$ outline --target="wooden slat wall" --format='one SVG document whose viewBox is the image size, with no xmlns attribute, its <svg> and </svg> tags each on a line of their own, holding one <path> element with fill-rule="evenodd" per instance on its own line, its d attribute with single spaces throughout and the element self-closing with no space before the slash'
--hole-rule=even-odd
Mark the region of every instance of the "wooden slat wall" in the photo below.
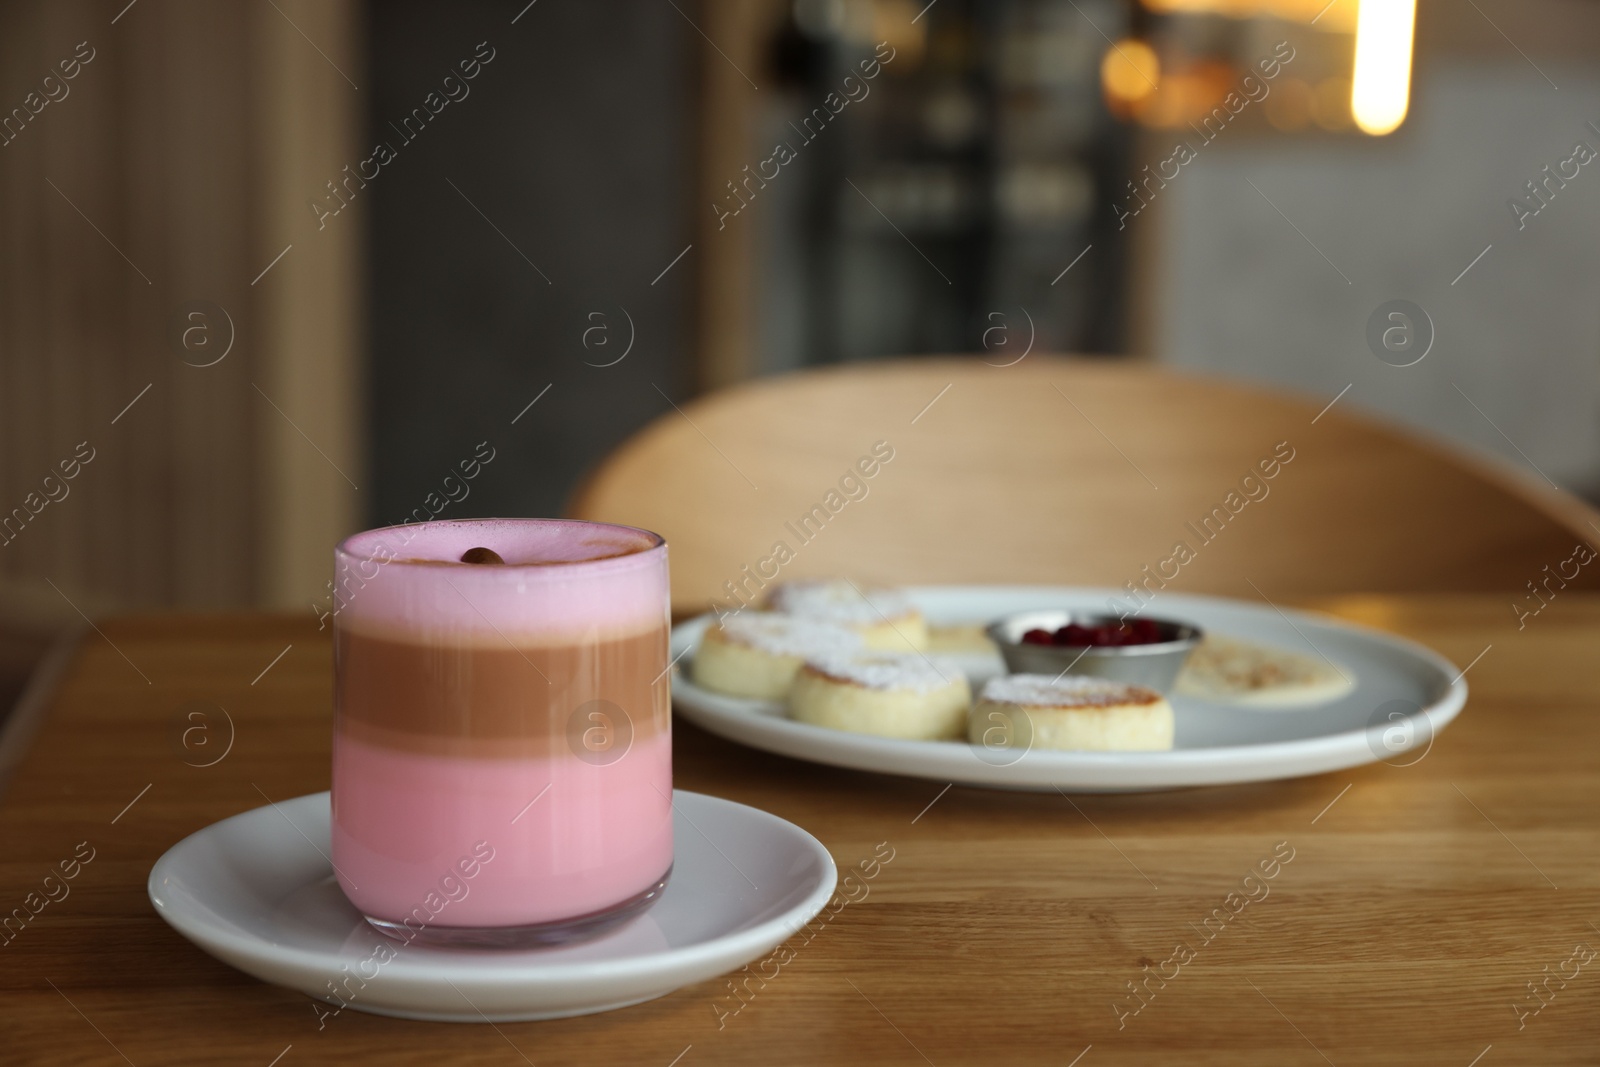
<svg viewBox="0 0 1600 1067">
<path fill-rule="evenodd" d="M 750 215 L 720 221 L 711 205 L 727 201 L 727 182 L 742 176 L 744 166 L 758 162 L 756 131 L 764 66 L 763 48 L 788 9 L 780 0 L 703 0 L 695 10 L 704 41 L 698 60 L 700 75 L 700 129 L 699 170 L 695 203 L 698 301 L 696 385 L 704 392 L 750 378 L 754 370 L 755 331 L 750 317 L 755 298 L 756 232 Z"/>
<path fill-rule="evenodd" d="M 321 230 L 307 202 L 326 186 L 369 155 L 371 145 L 362 148 L 364 57 L 358 0 L 276 0 L 278 6 L 248 3 L 254 37 L 262 189 L 258 196 L 264 231 L 255 262 L 259 271 L 290 242 L 295 246 L 257 286 L 262 350 L 272 354 L 256 383 L 284 413 L 280 415 L 258 395 L 252 397 L 257 417 L 267 419 L 261 439 L 265 455 L 259 497 L 270 539 L 261 547 L 263 600 L 277 606 L 306 607 L 330 579 L 333 542 L 361 526 L 365 431 L 360 382 L 364 308 L 361 257 L 367 200 L 359 195 Z M 286 21 L 285 14 L 317 44 L 322 56 Z"/>
<path fill-rule="evenodd" d="M 329 461 L 360 482 L 360 423 L 357 400 L 360 219 L 319 234 L 305 201 L 356 154 L 361 98 L 328 61 L 359 77 L 359 12 L 356 3 L 279 0 L 277 4 L 183 0 L 95 3 L 25 0 L 0 7 L 0 113 L 8 113 L 84 40 L 95 51 L 61 100 L 48 104 L 0 154 L 0 516 L 19 506 L 82 440 L 95 450 L 64 499 L 48 505 L 0 550 L 0 601 L 71 613 L 51 582 L 84 610 L 171 605 L 304 604 L 321 589 L 332 541 L 355 523 L 357 494 Z M 210 300 L 231 316 L 236 338 L 226 359 L 207 368 L 186 365 L 173 338 L 185 301 Z M 329 457 L 325 460 L 256 390 L 269 395 Z M 296 247 L 253 287 L 251 281 L 291 241 Z M 226 325 L 213 323 L 213 343 L 225 342 Z"/>
</svg>

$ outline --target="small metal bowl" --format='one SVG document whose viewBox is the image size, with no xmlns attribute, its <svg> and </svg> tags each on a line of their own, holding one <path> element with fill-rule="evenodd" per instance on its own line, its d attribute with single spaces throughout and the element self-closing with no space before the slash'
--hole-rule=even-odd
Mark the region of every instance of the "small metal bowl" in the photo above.
<svg viewBox="0 0 1600 1067">
<path fill-rule="evenodd" d="M 1009 672 L 1056 676 L 1064 672 L 1101 677 L 1120 682 L 1141 685 L 1164 694 L 1170 689 L 1190 653 L 1204 637 L 1200 628 L 1178 621 L 1152 618 L 1162 639 L 1156 643 L 1122 646 L 1065 646 L 1022 643 L 1021 636 L 1034 628 L 1053 632 L 1070 623 L 1088 626 L 1116 625 L 1120 621 L 1117 616 L 1057 610 L 1038 610 L 1007 615 L 991 623 L 985 632 L 998 645 Z"/>
</svg>

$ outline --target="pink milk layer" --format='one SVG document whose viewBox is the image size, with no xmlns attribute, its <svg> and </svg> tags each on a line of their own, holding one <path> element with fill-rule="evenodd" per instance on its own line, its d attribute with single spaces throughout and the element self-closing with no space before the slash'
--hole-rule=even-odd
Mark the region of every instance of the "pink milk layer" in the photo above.
<svg viewBox="0 0 1600 1067">
<path fill-rule="evenodd" d="M 352 903 L 367 916 L 399 922 L 410 916 L 430 927 L 513 927 L 563 921 L 609 908 L 637 895 L 661 880 L 673 862 L 670 733 L 639 739 L 619 761 L 600 767 L 575 758 L 491 759 L 431 756 L 366 744 L 338 733 L 334 734 L 332 847 L 339 883 Z"/>
<path fill-rule="evenodd" d="M 420 641 L 469 635 L 486 640 L 562 640 L 601 633 L 632 632 L 666 624 L 669 598 L 665 544 L 657 534 L 627 526 L 547 519 L 484 519 L 429 522 L 370 530 L 348 538 L 337 548 L 334 599 L 338 622 L 366 631 L 381 631 Z M 479 546 L 493 548 L 506 566 L 460 564 L 462 553 Z"/>
</svg>

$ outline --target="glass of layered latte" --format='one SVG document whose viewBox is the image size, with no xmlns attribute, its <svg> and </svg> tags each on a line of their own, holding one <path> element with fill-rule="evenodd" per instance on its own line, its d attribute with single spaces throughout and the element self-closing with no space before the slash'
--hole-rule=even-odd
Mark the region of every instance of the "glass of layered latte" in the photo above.
<svg viewBox="0 0 1600 1067">
<path fill-rule="evenodd" d="M 443 945 L 532 946 L 591 936 L 641 911 L 662 893 L 673 859 L 667 548 L 661 536 L 629 527 L 572 520 L 484 520 L 432 522 L 357 533 L 335 549 L 335 705 L 332 778 L 332 861 L 343 892 L 373 926 L 400 940 Z"/>
</svg>

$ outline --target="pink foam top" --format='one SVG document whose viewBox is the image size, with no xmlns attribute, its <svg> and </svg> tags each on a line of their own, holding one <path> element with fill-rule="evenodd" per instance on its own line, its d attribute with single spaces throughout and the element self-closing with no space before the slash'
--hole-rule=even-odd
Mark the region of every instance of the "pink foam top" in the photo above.
<svg viewBox="0 0 1600 1067">
<path fill-rule="evenodd" d="M 665 625 L 670 617 L 666 543 L 659 535 L 627 526 L 552 519 L 442 520 L 376 529 L 353 535 L 338 546 L 335 553 L 335 623 L 346 628 L 416 640 L 432 640 L 453 635 L 472 635 L 497 641 L 628 634 Z M 459 558 L 474 547 L 490 548 L 506 562 L 502 564 L 465 564 Z"/>
</svg>

